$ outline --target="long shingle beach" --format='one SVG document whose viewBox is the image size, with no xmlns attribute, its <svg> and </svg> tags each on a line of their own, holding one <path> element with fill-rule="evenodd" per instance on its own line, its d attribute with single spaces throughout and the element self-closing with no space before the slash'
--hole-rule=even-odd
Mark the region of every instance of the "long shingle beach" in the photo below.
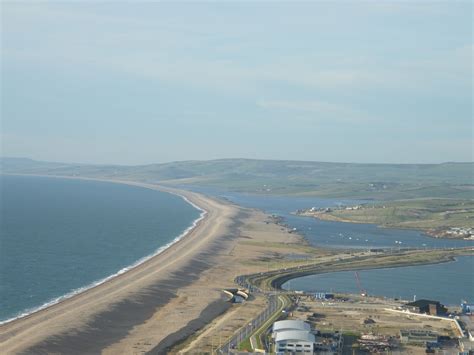
<svg viewBox="0 0 474 355">
<path fill-rule="evenodd" d="M 174 193 L 178 193 L 207 212 L 205 218 L 181 240 L 160 254 L 133 269 L 102 284 L 48 308 L 12 322 L 0 326 L 0 353 L 98 353 L 115 344 L 124 351 L 128 334 L 140 328 L 146 333 L 151 326 L 153 335 L 150 345 L 156 346 L 163 339 L 184 327 L 195 318 L 201 317 L 202 322 L 206 322 L 206 314 L 214 318 L 216 310 L 223 309 L 227 306 L 219 289 L 203 289 L 194 299 L 190 308 L 181 313 L 179 307 L 173 309 L 169 315 L 163 308 L 178 298 L 178 291 L 196 282 L 204 272 L 214 265 L 216 256 L 223 250 L 229 247 L 233 223 L 239 214 L 239 208 L 195 193 L 181 191 L 167 190 Z M 159 187 L 138 183 L 134 185 L 155 189 Z M 211 311 L 204 312 L 210 304 L 215 304 Z M 153 324 L 158 320 L 159 325 Z"/>
</svg>

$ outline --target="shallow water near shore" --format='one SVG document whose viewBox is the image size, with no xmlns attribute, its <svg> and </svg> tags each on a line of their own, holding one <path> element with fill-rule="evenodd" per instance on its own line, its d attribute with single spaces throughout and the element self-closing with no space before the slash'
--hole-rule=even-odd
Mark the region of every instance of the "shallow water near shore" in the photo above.
<svg viewBox="0 0 474 355">
<path fill-rule="evenodd" d="M 314 218 L 292 215 L 295 210 L 313 207 L 328 207 L 341 205 L 355 205 L 364 201 L 336 199 L 326 199 L 306 197 L 273 196 L 246 194 L 208 189 L 193 188 L 194 191 L 205 193 L 229 200 L 241 206 L 259 209 L 282 218 L 282 222 L 305 237 L 310 244 L 317 247 L 361 249 L 382 248 L 391 248 L 396 251 L 400 248 L 441 248 L 474 247 L 474 241 L 437 239 L 424 235 L 421 231 L 379 228 L 375 225 L 322 221 Z M 415 294 L 419 298 L 431 298 L 450 304 L 459 304 L 462 298 L 474 302 L 474 257 L 457 257 L 458 261 L 448 263 L 375 270 L 361 271 L 362 286 L 371 294 L 395 298 L 412 299 Z M 336 291 L 352 293 L 360 293 L 355 282 L 354 272 L 339 272 L 298 278 L 284 285 L 293 289 L 312 291 Z M 288 255 L 291 260 L 299 256 Z"/>
<path fill-rule="evenodd" d="M 452 262 L 439 264 L 359 271 L 361 287 L 367 291 L 369 295 L 382 296 L 392 298 L 398 298 L 411 301 L 416 294 L 416 299 L 430 299 L 437 300 L 446 305 L 460 305 L 462 298 L 472 302 L 474 298 L 474 280 L 472 276 L 474 271 L 474 256 L 459 256 Z M 346 271 L 300 277 L 289 281 L 282 285 L 283 289 L 300 290 L 310 292 L 320 291 L 331 292 L 339 292 L 357 294 L 361 292 L 359 288 L 353 271 Z"/>
<path fill-rule="evenodd" d="M 103 279 L 124 271 L 132 265 L 162 249 L 189 228 L 200 216 L 201 212 L 176 195 L 129 185 L 94 181 L 26 176 L 0 176 L 1 189 L 0 268 L 0 321 L 17 317 L 49 302 L 55 302 L 65 295 L 70 294 L 91 286 Z"/>
<path fill-rule="evenodd" d="M 241 206 L 260 209 L 268 213 L 282 217 L 282 222 L 295 229 L 299 234 L 303 235 L 310 244 L 317 247 L 362 249 L 379 248 L 441 248 L 474 247 L 474 241 L 447 239 L 438 239 L 425 235 L 422 231 L 403 229 L 394 229 L 382 228 L 372 224 L 346 223 L 320 220 L 310 217 L 298 216 L 293 213 L 299 209 L 331 207 L 342 205 L 350 206 L 365 202 L 358 200 L 336 199 L 328 199 L 309 197 L 275 196 L 222 191 L 216 189 L 192 187 L 191 190 L 226 199 Z"/>
</svg>

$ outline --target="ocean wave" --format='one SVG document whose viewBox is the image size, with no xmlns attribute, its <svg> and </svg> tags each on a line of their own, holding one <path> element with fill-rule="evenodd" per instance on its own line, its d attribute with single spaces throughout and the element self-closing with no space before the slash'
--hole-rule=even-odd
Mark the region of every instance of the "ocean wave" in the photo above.
<svg viewBox="0 0 474 355">
<path fill-rule="evenodd" d="M 70 298 L 107 282 L 118 276 L 123 274 L 131 270 L 163 252 L 179 241 L 195 229 L 201 220 L 203 220 L 208 212 L 191 201 L 185 196 L 175 192 L 165 191 L 166 192 L 181 197 L 186 202 L 201 212 L 198 218 L 195 219 L 192 224 L 173 240 L 157 249 L 156 251 L 138 260 L 134 263 L 121 269 L 116 273 L 94 282 L 86 286 L 75 289 L 68 293 L 59 297 L 53 299 L 37 307 L 30 308 L 25 310 L 11 318 L 4 320 L 0 320 L 0 325 L 2 325 L 28 316 L 52 306 Z"/>
</svg>

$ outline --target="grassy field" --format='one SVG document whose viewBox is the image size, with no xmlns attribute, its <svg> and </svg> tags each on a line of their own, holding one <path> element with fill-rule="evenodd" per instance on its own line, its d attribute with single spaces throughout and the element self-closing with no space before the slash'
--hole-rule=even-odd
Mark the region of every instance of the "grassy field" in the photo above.
<svg viewBox="0 0 474 355">
<path fill-rule="evenodd" d="M 474 228 L 474 200 L 444 199 L 416 199 L 414 200 L 394 201 L 381 203 L 365 204 L 362 209 L 356 210 L 335 210 L 331 212 L 320 215 L 321 219 L 329 219 L 333 217 L 336 219 L 350 222 L 367 223 L 372 223 L 387 227 L 429 229 L 456 227 Z"/>
<path fill-rule="evenodd" d="M 1 172 L 9 173 L 53 175 L 130 180 L 182 186 L 202 186 L 234 191 L 260 194 L 310 196 L 342 198 L 387 200 L 421 198 L 474 198 L 474 163 L 416 164 L 369 164 L 335 163 L 307 161 L 290 161 L 235 159 L 226 159 L 206 161 L 188 161 L 135 166 L 97 165 L 42 162 L 29 159 L 1 158 Z"/>
</svg>

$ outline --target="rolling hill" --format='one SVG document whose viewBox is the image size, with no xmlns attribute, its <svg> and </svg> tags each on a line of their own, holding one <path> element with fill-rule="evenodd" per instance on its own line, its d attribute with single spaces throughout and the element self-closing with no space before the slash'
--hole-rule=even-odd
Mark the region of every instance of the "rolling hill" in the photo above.
<svg viewBox="0 0 474 355">
<path fill-rule="evenodd" d="M 258 160 L 246 159 L 227 159 L 204 161 L 186 161 L 134 166 L 81 164 L 45 162 L 22 158 L 1 158 L 1 172 L 11 174 L 26 174 L 132 180 L 183 186 L 202 186 L 244 192 L 266 194 L 282 194 L 374 199 L 388 200 L 412 198 L 474 198 L 474 163 L 410 164 L 367 164 L 300 161 Z"/>
</svg>

